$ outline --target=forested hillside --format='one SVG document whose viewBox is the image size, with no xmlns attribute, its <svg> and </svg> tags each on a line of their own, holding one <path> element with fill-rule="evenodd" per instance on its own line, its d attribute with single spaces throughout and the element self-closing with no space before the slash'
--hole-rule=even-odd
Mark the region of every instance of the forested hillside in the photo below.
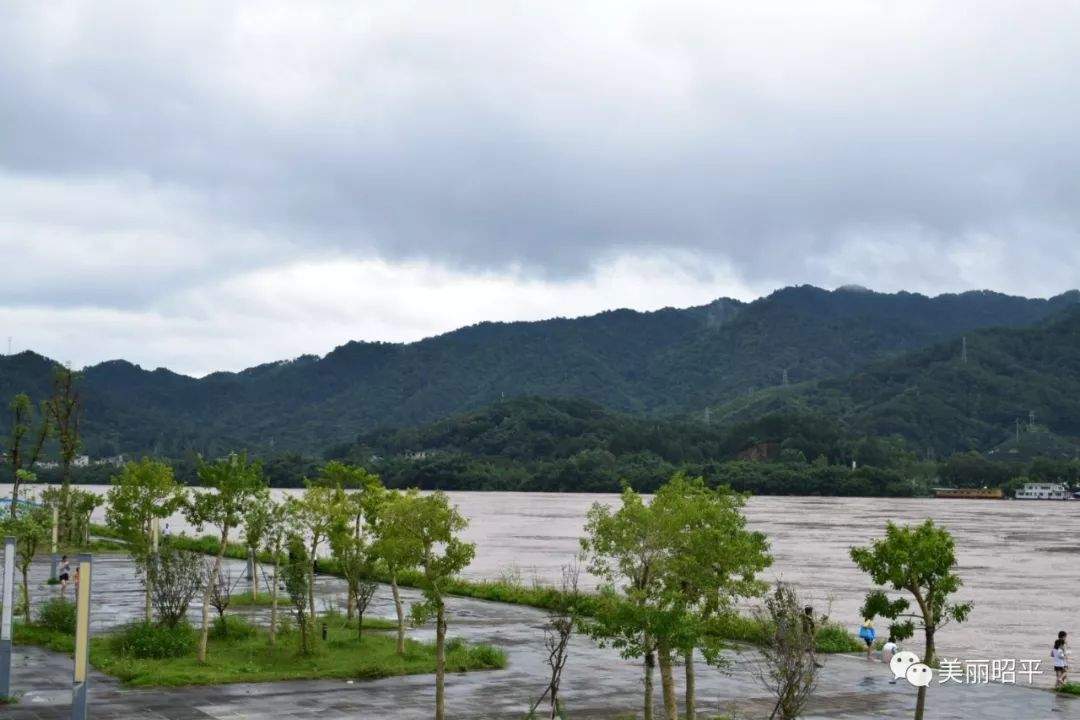
<svg viewBox="0 0 1080 720">
<path fill-rule="evenodd" d="M 679 469 L 733 485 L 737 489 L 771 492 L 841 494 L 910 494 L 914 489 L 894 471 L 911 465 L 915 459 L 901 444 L 889 439 L 844 437 L 830 419 L 812 416 L 771 416 L 725 428 L 695 420 L 656 420 L 611 412 L 587 401 L 529 397 L 498 402 L 482 410 L 455 416 L 423 427 L 376 431 L 331 449 L 326 456 L 364 465 L 379 473 L 390 486 L 434 488 L 569 491 L 617 491 L 623 481 L 640 490 L 653 490 Z M 754 452 L 779 463 L 730 463 Z M 870 466 L 851 473 L 850 461 Z"/>
<path fill-rule="evenodd" d="M 775 413 L 812 413 L 834 418 L 842 432 L 856 432 L 879 436 L 900 435 L 921 453 L 942 457 L 963 450 L 993 451 L 999 445 L 1001 454 L 1028 457 L 1047 454 L 1061 456 L 1080 448 L 1076 441 L 1080 434 L 1080 309 L 1073 308 L 1029 328 L 990 328 L 966 334 L 966 361 L 960 338 L 869 365 L 850 375 L 773 391 L 726 404 L 713 414 L 723 423 Z M 1039 431 L 1029 434 L 1032 413 Z M 1037 444 L 1041 451 L 1024 447 Z"/>
<path fill-rule="evenodd" d="M 908 293 L 884 294 L 855 289 L 832 291 L 799 287 L 783 289 L 750 304 L 721 299 L 706 306 L 644 313 L 622 309 L 584 318 L 512 323 L 484 323 L 410 344 L 349 342 L 321 358 L 311 356 L 195 379 L 161 369 L 148 371 L 119 359 L 84 369 L 82 380 L 85 449 L 91 454 L 148 453 L 177 457 L 194 452 L 215 455 L 243 447 L 262 455 L 296 452 L 312 455 L 377 428 L 415 426 L 481 408 L 504 397 L 536 396 L 585 399 L 613 411 L 651 418 L 672 418 L 739 401 L 794 403 L 831 417 L 839 404 L 843 418 L 870 418 L 874 431 L 901 432 L 922 442 L 922 405 L 886 407 L 892 395 L 914 392 L 900 369 L 913 359 L 891 367 L 888 359 L 933 346 L 926 358 L 955 351 L 955 345 L 934 345 L 978 328 L 1034 324 L 1077 302 L 1077 292 L 1042 301 L 981 292 L 930 298 Z M 0 390 L 8 397 L 21 390 L 40 400 L 48 394 L 52 362 L 31 352 L 0 358 Z M 990 391 L 977 392 L 979 379 L 972 376 L 973 388 L 965 397 L 983 423 L 954 429 L 934 447 L 989 438 L 995 423 L 1012 409 L 993 405 Z M 800 396 L 807 384 L 831 379 L 838 383 L 813 385 L 815 396 Z M 746 408 L 726 407 L 733 417 L 749 416 Z M 922 384 L 917 392 L 938 392 L 939 384 Z"/>
</svg>

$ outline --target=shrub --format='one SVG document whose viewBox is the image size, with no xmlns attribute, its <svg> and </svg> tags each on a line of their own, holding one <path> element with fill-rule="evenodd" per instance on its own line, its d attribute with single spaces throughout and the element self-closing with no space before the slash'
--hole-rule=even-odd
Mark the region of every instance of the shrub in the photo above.
<svg viewBox="0 0 1080 720">
<path fill-rule="evenodd" d="M 73 635 L 76 628 L 76 607 L 75 603 L 59 598 L 54 598 L 41 606 L 38 612 L 38 624 L 43 627 L 56 632 Z"/>
<path fill-rule="evenodd" d="M 855 637 L 842 626 L 832 623 L 828 623 L 819 628 L 816 634 L 816 651 L 823 653 L 833 653 L 856 652 L 864 650 L 865 646 Z"/>
<path fill-rule="evenodd" d="M 210 636 L 216 639 L 229 639 L 234 640 L 250 638 L 257 633 L 257 629 L 244 617 L 235 614 L 216 617 L 210 631 Z"/>
<path fill-rule="evenodd" d="M 142 622 L 128 626 L 110 638 L 111 648 L 118 655 L 142 659 L 152 658 L 156 659 L 180 657 L 192 653 L 196 644 L 196 635 L 194 630 L 186 621 L 172 626 Z"/>
</svg>

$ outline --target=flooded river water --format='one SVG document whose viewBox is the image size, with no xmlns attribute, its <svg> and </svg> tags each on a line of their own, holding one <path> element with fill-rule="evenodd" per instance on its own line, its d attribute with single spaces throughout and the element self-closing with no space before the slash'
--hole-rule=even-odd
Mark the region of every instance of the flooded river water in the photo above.
<svg viewBox="0 0 1080 720">
<path fill-rule="evenodd" d="M 1080 549 L 1073 537 L 1080 513 L 1080 503 L 1060 502 L 860 498 L 756 497 L 750 499 L 745 510 L 751 527 L 769 536 L 775 561 L 765 577 L 796 584 L 817 609 L 855 630 L 859 624 L 858 609 L 871 583 L 850 561 L 848 549 L 882 536 L 886 522 L 917 523 L 929 517 L 948 528 L 955 536 L 963 588 L 960 598 L 976 604 L 967 623 L 947 626 L 938 636 L 938 649 L 943 656 L 967 659 L 1036 659 L 1045 661 L 1057 630 L 1066 629 L 1072 637 L 1080 636 Z M 467 538 L 477 544 L 476 559 L 466 574 L 475 578 L 495 578 L 512 573 L 525 581 L 557 582 L 561 567 L 576 555 L 587 509 L 595 502 L 615 504 L 617 495 L 451 492 L 450 496 L 470 522 Z M 170 520 L 170 532 L 193 532 L 179 516 Z M 278 496 L 296 491 L 274 490 Z M 95 520 L 105 520 L 100 509 Z"/>
</svg>

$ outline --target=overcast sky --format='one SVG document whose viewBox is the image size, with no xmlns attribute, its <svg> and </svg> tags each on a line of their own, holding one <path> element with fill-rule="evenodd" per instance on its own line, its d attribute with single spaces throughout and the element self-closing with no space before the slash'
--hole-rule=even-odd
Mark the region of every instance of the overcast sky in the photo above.
<svg viewBox="0 0 1080 720">
<path fill-rule="evenodd" d="M 232 2 L 134 3 L 17 0 L 0 5 L 0 324 L 16 351 L 31 348 L 77 366 L 117 357 L 194 374 L 326 351 L 350 339 L 413 340 L 474 322 L 588 314 L 607 308 L 702 304 L 722 295 L 749 300 L 787 284 L 860 285 L 930 293 L 984 288 L 1046 297 L 1080 285 L 1080 42 L 1080 4 L 1050 2 L 629 2 Z"/>
</svg>

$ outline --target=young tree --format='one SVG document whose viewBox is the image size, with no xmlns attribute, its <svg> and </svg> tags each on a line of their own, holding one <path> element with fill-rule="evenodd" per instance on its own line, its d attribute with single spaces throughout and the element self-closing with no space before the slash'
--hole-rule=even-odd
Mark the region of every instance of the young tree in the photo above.
<svg viewBox="0 0 1080 720">
<path fill-rule="evenodd" d="M 113 485 L 107 493 L 106 523 L 128 542 L 130 553 L 137 564 L 149 567 L 152 560 L 152 536 L 154 520 L 169 517 L 184 505 L 186 498 L 185 489 L 175 481 L 171 467 L 163 462 L 145 458 L 139 461 L 127 463 L 119 474 L 112 477 Z M 152 620 L 153 572 L 144 572 L 146 621 Z"/>
<path fill-rule="evenodd" d="M 576 558 L 571 564 L 563 566 L 561 583 L 556 604 L 548 612 L 548 620 L 544 627 L 546 659 L 550 674 L 547 687 L 530 709 L 528 717 L 533 717 L 536 709 L 546 696 L 549 703 L 549 719 L 554 720 L 559 716 L 561 709 L 559 694 L 561 679 L 568 657 L 569 643 L 579 619 L 581 594 L 579 590 L 580 567 Z"/>
<path fill-rule="evenodd" d="M 377 583 L 370 581 L 374 562 L 371 540 L 357 518 L 357 522 L 338 523 L 330 533 L 330 544 L 332 553 L 338 564 L 347 586 L 348 620 L 352 619 L 354 607 L 358 615 L 358 638 L 362 637 L 362 627 L 363 615 L 377 590 Z"/>
<path fill-rule="evenodd" d="M 243 539 L 248 552 L 251 585 L 250 589 L 252 601 L 256 601 L 259 587 L 258 578 L 260 568 L 258 560 L 259 551 L 269 530 L 272 519 L 272 513 L 275 505 L 268 493 L 255 498 L 251 501 L 243 517 Z"/>
<path fill-rule="evenodd" d="M 463 542 L 458 535 L 467 527 L 468 522 L 449 501 L 442 491 L 423 496 L 411 495 L 408 503 L 413 511 L 412 521 L 408 530 L 412 536 L 412 543 L 420 547 L 420 566 L 423 572 L 421 587 L 426 601 L 411 606 L 413 618 L 417 625 L 434 617 L 436 624 L 436 699 L 435 720 L 445 720 L 445 643 L 447 626 L 445 608 L 445 583 L 470 564 L 475 554 L 475 545 Z"/>
<path fill-rule="evenodd" d="M 179 550 L 166 539 L 161 544 L 157 561 L 149 565 L 143 571 L 147 576 L 147 586 L 152 589 L 152 599 L 158 622 L 169 627 L 175 627 L 185 620 L 190 603 L 203 587 L 204 573 L 203 557 L 197 553 Z"/>
<path fill-rule="evenodd" d="M 288 542 L 288 558 L 282 569 L 285 588 L 295 614 L 300 635 L 299 653 L 306 656 L 312 654 L 311 631 L 311 619 L 308 613 L 308 603 L 309 561 L 303 539 L 298 535 L 292 535 Z"/>
<path fill-rule="evenodd" d="M 672 648 L 678 648 L 683 656 L 685 675 L 685 709 L 687 720 L 694 720 L 696 713 L 694 653 L 697 648 L 711 664 L 719 661 L 721 646 L 709 626 L 717 617 L 733 611 L 738 599 L 759 596 L 766 586 L 756 576 L 773 562 L 763 533 L 747 531 L 742 509 L 746 499 L 727 488 L 708 488 L 703 479 L 677 474 L 657 492 L 650 509 L 658 525 L 665 554 L 659 575 L 663 590 L 662 602 L 680 619 L 675 625 L 675 633 L 658 635 L 658 646 L 662 672 L 666 669 L 668 676 L 664 682 L 670 694 L 674 685 L 670 676 Z"/>
<path fill-rule="evenodd" d="M 43 404 L 40 420 L 35 428 L 35 418 L 34 405 L 26 394 L 21 393 L 14 396 L 9 405 L 12 422 L 8 445 L 8 460 L 11 470 L 12 486 L 12 502 L 10 508 L 10 516 L 14 519 L 17 511 L 21 484 L 33 482 L 34 478 L 32 470 L 50 433 L 50 427 L 47 413 Z M 29 448 L 25 445 L 30 442 Z"/>
<path fill-rule="evenodd" d="M 63 485 L 65 489 L 70 486 L 71 474 L 71 467 L 81 444 L 80 427 L 82 404 L 81 396 L 76 386 L 80 376 L 69 368 L 58 364 L 54 369 L 53 392 L 51 396 L 46 402 L 48 416 L 59 446 L 59 450 Z"/>
<path fill-rule="evenodd" d="M 405 653 L 405 611 L 398 584 L 399 575 L 414 569 L 421 564 L 423 548 L 412 529 L 414 506 L 420 496 L 417 490 L 411 489 L 403 493 L 397 490 L 385 492 L 369 516 L 374 541 L 372 552 L 388 573 L 397 617 L 397 638 L 396 649 L 398 656 Z"/>
<path fill-rule="evenodd" d="M 306 531 L 308 546 L 306 555 L 309 561 L 309 574 L 307 586 L 309 595 L 309 614 L 312 624 L 318 620 L 315 604 L 315 575 L 318 548 L 324 541 L 328 540 L 335 527 L 342 523 L 348 512 L 345 494 L 341 486 L 320 484 L 311 481 L 300 499 L 293 501 L 293 511 L 298 525 Z"/>
<path fill-rule="evenodd" d="M 232 593 L 234 585 L 231 570 L 219 567 L 215 573 L 212 562 L 208 561 L 204 563 L 203 571 L 206 576 L 205 582 L 208 586 L 209 603 L 214 608 L 218 615 L 215 623 L 217 627 L 215 632 L 222 636 L 227 635 L 228 631 L 225 615 L 228 608 L 231 603 Z"/>
<path fill-rule="evenodd" d="M 210 463 L 203 463 L 198 470 L 199 478 L 206 491 L 196 493 L 186 509 L 189 522 L 199 528 L 209 524 L 219 530 L 219 546 L 213 562 L 212 576 L 216 576 L 220 569 L 231 531 L 237 527 L 250 504 L 265 496 L 268 490 L 259 464 L 249 462 L 245 454 L 232 454 L 226 458 Z M 198 656 L 199 662 L 206 662 L 210 617 L 210 583 L 204 589 L 201 630 Z"/>
<path fill-rule="evenodd" d="M 657 631 L 668 626 L 658 609 L 657 598 L 661 591 L 660 581 L 665 552 L 661 530 L 640 495 L 628 487 L 623 490 L 620 507 L 614 512 L 600 503 L 595 503 L 587 514 L 586 535 L 581 541 L 582 551 L 588 563 L 588 571 L 606 582 L 599 595 L 601 610 L 586 626 L 586 631 L 600 642 L 617 648 L 626 658 L 641 657 L 644 665 L 644 695 L 643 712 L 645 720 L 652 720 Z"/>
<path fill-rule="evenodd" d="M 24 618 L 30 620 L 30 601 L 28 576 L 31 563 L 40 546 L 44 544 L 50 531 L 51 523 L 48 512 L 43 507 L 21 507 L 14 517 L 9 517 L 0 523 L 0 536 L 14 536 L 16 540 L 15 567 L 21 573 L 22 585 L 21 612 Z"/>
<path fill-rule="evenodd" d="M 862 609 L 862 617 L 871 618 L 883 616 L 891 620 L 890 634 L 898 640 L 912 637 L 916 624 L 922 627 L 925 641 L 923 662 L 932 666 L 936 658 L 935 633 L 949 621 L 964 622 L 972 607 L 971 603 L 953 601 L 952 596 L 963 586 L 960 577 L 955 573 L 956 561 L 954 539 L 948 531 L 928 519 L 918 526 L 898 526 L 890 522 L 886 525 L 886 537 L 873 541 L 869 547 L 852 547 L 850 553 L 855 564 L 870 576 L 877 585 L 908 593 L 916 607 L 905 597 L 890 599 L 885 588 L 878 588 L 868 594 Z M 922 685 L 918 691 L 914 719 L 922 720 L 925 708 L 926 687 Z"/>
<path fill-rule="evenodd" d="M 272 573 L 268 584 L 271 597 L 271 611 L 269 633 L 269 641 L 272 646 L 276 643 L 279 591 L 279 573 L 289 537 L 296 534 L 290 514 L 291 505 L 287 503 L 279 503 L 271 500 L 264 508 L 266 510 L 265 527 L 263 535 L 263 547 L 270 556 L 272 564 Z"/>
<path fill-rule="evenodd" d="M 56 508 L 60 522 L 59 532 L 61 543 L 71 546 L 87 544 L 89 540 L 90 519 L 94 510 L 104 502 L 104 498 L 94 493 L 71 487 L 67 488 L 52 486 L 41 492 L 41 500 L 49 509 Z"/>
<path fill-rule="evenodd" d="M 774 592 L 765 598 L 765 607 L 755 613 L 759 622 L 770 629 L 766 642 L 759 648 L 761 659 L 757 672 L 759 680 L 777 699 L 770 720 L 778 715 L 783 720 L 793 720 L 800 716 L 816 685 L 818 667 L 814 657 L 816 639 L 812 624 L 805 622 L 803 604 L 794 588 L 788 585 L 778 584 Z"/>
</svg>

